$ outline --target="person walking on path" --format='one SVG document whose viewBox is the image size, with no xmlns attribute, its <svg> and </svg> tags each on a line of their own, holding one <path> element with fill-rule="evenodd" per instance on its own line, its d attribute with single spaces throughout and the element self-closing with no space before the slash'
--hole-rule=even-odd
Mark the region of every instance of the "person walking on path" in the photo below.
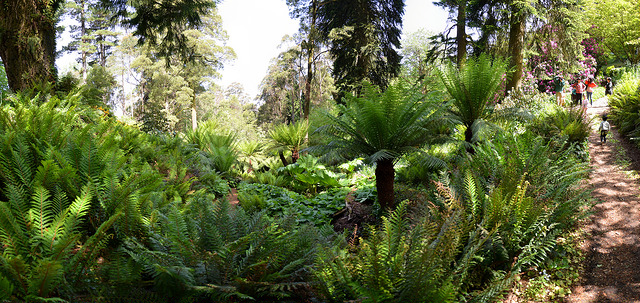
<svg viewBox="0 0 640 303">
<path fill-rule="evenodd" d="M 605 95 L 610 95 L 612 94 L 612 90 L 613 84 L 611 78 L 612 77 L 607 77 L 605 85 Z"/>
<path fill-rule="evenodd" d="M 585 81 L 586 91 L 586 97 L 585 101 L 589 101 L 591 106 L 593 106 L 593 102 L 592 97 L 593 93 L 593 89 L 597 86 L 593 78 L 589 78 Z"/>
<path fill-rule="evenodd" d="M 608 120 L 607 114 L 603 114 L 602 119 L 602 121 L 598 129 L 600 132 L 600 142 L 602 143 L 606 143 L 606 137 L 608 133 L 610 128 L 610 123 L 606 120 Z"/>
<path fill-rule="evenodd" d="M 581 79 L 579 79 L 574 83 L 573 88 L 575 89 L 576 97 L 576 101 L 575 99 L 576 105 L 581 106 L 582 104 L 583 98 L 583 94 L 585 89 L 585 85 Z"/>
<path fill-rule="evenodd" d="M 556 75 L 554 78 L 553 85 L 557 103 L 560 106 L 564 106 L 563 93 L 565 82 L 561 75 Z"/>
</svg>

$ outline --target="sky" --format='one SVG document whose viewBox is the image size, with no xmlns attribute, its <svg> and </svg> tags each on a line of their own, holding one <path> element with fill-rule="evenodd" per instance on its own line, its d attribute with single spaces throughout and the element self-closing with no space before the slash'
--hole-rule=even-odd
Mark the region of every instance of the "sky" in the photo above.
<svg viewBox="0 0 640 303">
<path fill-rule="evenodd" d="M 266 74 L 271 60 L 284 50 L 278 48 L 284 36 L 295 34 L 298 30 L 299 21 L 290 18 L 285 0 L 224 0 L 218 7 L 218 11 L 223 20 L 223 25 L 229 37 L 227 44 L 235 50 L 237 58 L 234 62 L 227 63 L 222 71 L 223 79 L 216 81 L 223 87 L 235 82 L 242 84 L 246 93 L 252 98 L 257 96 L 260 83 Z M 421 29 L 426 29 L 438 33 L 445 29 L 448 15 L 446 11 L 433 5 L 433 0 L 405 0 L 405 13 L 403 19 L 403 34 L 411 33 Z"/>
<path fill-rule="evenodd" d="M 285 0 L 223 0 L 218 6 L 218 12 L 223 20 L 223 26 L 229 37 L 227 44 L 233 48 L 237 56 L 235 60 L 226 64 L 221 72 L 222 78 L 215 82 L 223 87 L 235 82 L 240 83 L 249 97 L 253 99 L 257 97 L 260 83 L 266 74 L 271 60 L 284 50 L 279 47 L 285 35 L 293 35 L 298 31 L 299 20 L 290 19 Z M 445 29 L 448 15 L 446 11 L 433 5 L 431 0 L 405 0 L 405 13 L 403 17 L 403 34 L 411 33 L 421 29 L 425 29 L 437 33 L 441 32 Z M 73 68 L 77 54 L 66 54 L 56 61 L 61 73 Z M 58 42 L 58 49 L 68 43 L 70 38 L 67 31 Z M 69 20 L 65 20 L 63 24 L 68 25 Z"/>
</svg>

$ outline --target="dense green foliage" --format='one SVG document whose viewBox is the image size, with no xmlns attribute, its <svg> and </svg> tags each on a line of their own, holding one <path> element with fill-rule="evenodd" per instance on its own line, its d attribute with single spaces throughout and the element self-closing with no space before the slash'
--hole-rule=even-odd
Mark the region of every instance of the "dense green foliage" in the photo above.
<svg viewBox="0 0 640 303">
<path fill-rule="evenodd" d="M 261 85 L 260 101 L 256 105 L 237 82 L 224 89 L 216 86 L 217 73 L 233 55 L 213 1 L 140 1 L 133 3 L 117 0 L 104 7 L 135 26 L 139 38 L 124 36 L 109 49 L 105 19 L 98 20 L 72 43 L 95 64 L 52 84 L 43 82 L 22 91 L 0 97 L 0 301 L 118 302 L 496 302 L 520 279 L 531 280 L 526 295 L 552 283 L 546 273 L 569 277 L 578 254 L 570 235 L 589 212 L 589 193 L 582 186 L 588 174 L 587 140 L 593 125 L 581 109 L 556 105 L 552 97 L 535 87 L 553 73 L 593 75 L 616 59 L 632 61 L 638 41 L 620 41 L 619 32 L 637 33 L 623 24 L 588 28 L 576 9 L 583 4 L 587 15 L 610 16 L 612 9 L 594 11 L 592 3 L 563 1 L 444 1 L 445 6 L 459 13 L 459 24 L 479 29 L 479 36 L 458 36 L 457 49 L 422 32 L 409 36 L 400 51 L 399 38 L 403 1 L 287 1 L 293 16 L 301 20 L 300 34 L 282 41 L 288 46 L 273 61 Z M 640 136 L 639 70 L 612 66 L 605 71 L 615 76 L 614 95 L 609 97 L 613 125 L 632 138 Z M 75 16 L 101 15 L 93 1 L 76 1 Z M 527 85 L 504 96 L 503 91 L 523 78 Z M 627 0 L 607 0 L 621 7 L 634 8 Z M 458 51 L 458 66 L 443 59 Z M 536 294 L 525 298 L 548 302 L 551 298 Z M 546 291 L 549 296 L 561 296 L 569 285 L 556 292 Z M 606 52 L 597 42 L 610 43 Z M 627 15 L 632 26 L 638 19 Z M 599 87 L 593 98 L 603 95 Z"/>
<path fill-rule="evenodd" d="M 580 152 L 582 136 L 572 137 L 576 123 L 585 130 L 586 120 L 546 102 L 530 107 L 543 122 L 530 124 L 525 121 L 499 122 L 476 143 L 472 157 L 456 141 L 462 139 L 444 109 L 451 105 L 434 98 L 443 94 L 423 95 L 423 86 L 410 87 L 398 82 L 383 93 L 369 87 L 361 98 L 352 97 L 339 116 L 329 115 L 318 132 L 330 137 L 312 139 L 323 144 L 303 151 L 296 164 L 281 165 L 277 153 L 264 153 L 259 141 L 243 141 L 212 121 L 180 136 L 145 132 L 112 119 L 101 110 L 83 105 L 82 90 L 62 98 L 24 94 L 15 95 L 5 101 L 0 118 L 0 138 L 3 143 L 0 155 L 0 234 L 3 242 L 0 286 L 8 299 L 32 301 L 47 297 L 73 301 L 84 296 L 156 301 L 221 300 L 302 301 L 311 298 L 328 301 L 361 300 L 397 302 L 427 297 L 439 302 L 491 301 L 498 297 L 524 269 L 547 267 L 548 260 L 562 255 L 564 248 L 555 244 L 558 236 L 571 229 L 584 213 L 585 194 L 578 186 L 586 171 Z M 380 226 L 358 226 L 348 239 L 326 228 L 343 214 L 348 221 L 362 214 L 354 206 L 380 203 L 379 162 L 388 158 L 405 165 L 425 168 L 429 173 L 414 175 L 412 184 L 390 189 L 396 196 L 410 198 L 383 218 Z M 231 187 L 237 188 L 238 205 L 228 204 L 227 199 Z M 288 136 L 302 144 L 306 132 L 292 131 Z M 326 163 L 311 155 L 318 150 L 333 161 Z M 502 124 L 520 131 L 501 131 Z"/>
<path fill-rule="evenodd" d="M 438 137 L 430 135 L 438 124 L 445 121 L 439 113 L 441 109 L 436 99 L 422 94 L 414 87 L 408 87 L 401 82 L 390 87 L 383 93 L 378 92 L 375 87 L 365 85 L 363 89 L 362 98 L 352 97 L 347 101 L 347 106 L 339 106 L 342 112 L 337 116 L 330 115 L 331 123 L 317 129 L 316 132 L 327 137 L 326 144 L 312 147 L 309 151 L 322 154 L 325 158 L 333 160 L 349 160 L 359 157 L 365 157 L 368 163 L 376 163 L 376 184 L 379 202 L 383 208 L 393 209 L 395 205 L 393 186 L 395 176 L 394 163 L 400 156 L 413 152 L 419 152 L 419 147 Z M 421 163 L 427 166 L 442 166 L 442 162 L 427 155 Z"/>
<path fill-rule="evenodd" d="M 615 122 L 620 132 L 621 133 L 632 138 L 637 138 L 640 134 L 640 130 L 638 122 L 640 119 L 640 70 L 636 67 L 625 72 L 615 86 L 614 94 L 610 97 L 611 117 Z"/>
<path fill-rule="evenodd" d="M 640 55 L 637 50 L 640 45 L 640 31 L 637 30 L 640 25 L 640 17 L 637 13 L 640 9 L 640 5 L 637 1 L 621 0 L 606 0 L 594 5 L 587 6 L 585 13 L 592 25 L 587 32 L 596 39 L 601 40 L 601 45 L 608 50 L 608 56 L 619 62 L 623 62 L 627 61 L 633 64 L 640 64 Z"/>
<path fill-rule="evenodd" d="M 363 298 L 368 302 L 384 301 L 393 302 L 419 301 L 423 302 L 461 302 L 471 298 L 481 302 L 492 302 L 516 277 L 522 269 L 544 265 L 545 260 L 558 252 L 555 243 L 556 236 L 570 228 L 584 215 L 581 210 L 586 193 L 579 189 L 579 183 L 586 173 L 586 165 L 573 157 L 571 151 L 560 151 L 529 132 L 522 135 L 505 134 L 488 143 L 480 144 L 472 161 L 455 174 L 436 183 L 430 204 L 417 206 L 422 212 L 418 215 L 407 216 L 407 203 L 400 204 L 396 211 L 383 220 L 382 227 L 358 243 L 343 244 L 350 253 L 340 250 L 325 251 L 316 275 L 320 278 L 326 295 L 336 301 Z M 508 149 L 513 153 L 503 153 Z M 425 301 L 418 298 L 430 298 Z"/>
<path fill-rule="evenodd" d="M 386 89 L 392 79 L 399 74 L 401 56 L 395 51 L 400 45 L 401 24 L 404 11 L 404 1 L 397 0 L 383 1 L 343 0 L 345 1 L 327 1 L 318 6 L 318 29 L 324 40 L 329 41 L 331 54 L 335 57 L 332 72 L 338 89 L 343 93 L 359 93 L 362 80 L 377 86 L 382 90 Z"/>
</svg>

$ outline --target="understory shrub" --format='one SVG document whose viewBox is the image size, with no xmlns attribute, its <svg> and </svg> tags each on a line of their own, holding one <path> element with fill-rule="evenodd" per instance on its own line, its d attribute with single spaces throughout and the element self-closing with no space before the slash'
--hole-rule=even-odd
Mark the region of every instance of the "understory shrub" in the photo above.
<svg viewBox="0 0 640 303">
<path fill-rule="evenodd" d="M 442 176 L 434 183 L 433 190 L 420 195 L 413 193 L 414 200 L 410 204 L 405 202 L 386 218 L 381 227 L 371 227 L 369 235 L 323 251 L 315 272 L 327 300 L 334 302 L 349 300 L 399 302 L 492 302 L 508 290 L 522 271 L 547 265 L 551 258 L 560 256 L 562 252 L 555 243 L 558 237 L 575 226 L 576 222 L 585 216 L 585 202 L 589 194 L 580 188 L 580 181 L 588 175 L 587 165 L 569 149 L 552 144 L 530 132 L 519 134 L 498 132 L 492 140 L 477 144 L 473 157 L 463 165 Z M 408 215 L 407 205 L 412 205 L 413 211 Z"/>
<path fill-rule="evenodd" d="M 278 216 L 294 214 L 298 217 L 299 222 L 307 222 L 319 226 L 330 223 L 331 219 L 331 215 L 344 208 L 346 196 L 350 192 L 350 188 L 337 188 L 328 190 L 311 197 L 299 194 L 281 187 L 266 184 L 250 183 L 240 183 L 238 187 L 238 194 L 239 204 L 248 211 L 255 211 L 266 210 L 269 215 L 274 216 Z M 356 190 L 354 196 L 362 200 L 371 199 L 372 187 L 366 187 Z M 359 195 L 361 191 L 365 195 Z"/>
<path fill-rule="evenodd" d="M 622 75 L 622 77 L 615 87 L 613 93 L 609 98 L 610 111 L 612 120 L 617 127 L 619 132 L 635 140 L 640 136 L 640 68 L 636 68 L 628 71 Z"/>
<path fill-rule="evenodd" d="M 579 144 L 583 142 L 588 138 L 591 131 L 590 124 L 591 121 L 586 116 L 581 108 L 571 108 L 567 109 L 558 107 L 553 110 L 543 113 L 531 122 L 530 129 L 536 134 L 548 140 L 556 139 L 560 144 L 567 143 L 570 145 Z"/>
<path fill-rule="evenodd" d="M 151 283 L 156 291 L 172 302 L 210 300 L 218 302 L 242 302 L 246 301 L 279 302 L 286 298 L 308 297 L 311 290 L 310 269 L 316 257 L 317 248 L 324 243 L 331 243 L 333 231 L 317 229 L 310 225 L 299 225 L 294 216 L 284 216 L 278 219 L 269 218 L 265 211 L 248 214 L 240 208 L 234 209 L 225 201 L 211 201 L 209 196 L 202 195 L 183 207 L 173 204 L 155 211 L 154 220 L 149 224 L 151 236 L 146 244 L 134 238 L 127 239 L 117 259 L 105 266 L 105 273 L 112 277 L 119 275 L 112 283 L 143 285 Z"/>
</svg>

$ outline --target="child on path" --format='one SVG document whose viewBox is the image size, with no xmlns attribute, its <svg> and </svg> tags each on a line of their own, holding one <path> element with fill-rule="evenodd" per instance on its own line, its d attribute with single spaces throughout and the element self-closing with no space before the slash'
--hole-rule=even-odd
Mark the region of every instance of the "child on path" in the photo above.
<svg viewBox="0 0 640 303">
<path fill-rule="evenodd" d="M 601 122 L 598 130 L 600 131 L 600 142 L 602 143 L 606 143 L 606 138 L 607 134 L 610 129 L 610 125 L 608 121 L 607 122 L 608 118 L 606 114 L 604 114 L 602 118 L 603 121 Z"/>
<path fill-rule="evenodd" d="M 593 78 L 589 78 L 585 81 L 586 91 L 586 98 L 585 103 L 587 100 L 589 101 L 591 106 L 593 106 L 592 96 L 593 92 L 593 88 L 594 88 L 597 86 Z"/>
</svg>

